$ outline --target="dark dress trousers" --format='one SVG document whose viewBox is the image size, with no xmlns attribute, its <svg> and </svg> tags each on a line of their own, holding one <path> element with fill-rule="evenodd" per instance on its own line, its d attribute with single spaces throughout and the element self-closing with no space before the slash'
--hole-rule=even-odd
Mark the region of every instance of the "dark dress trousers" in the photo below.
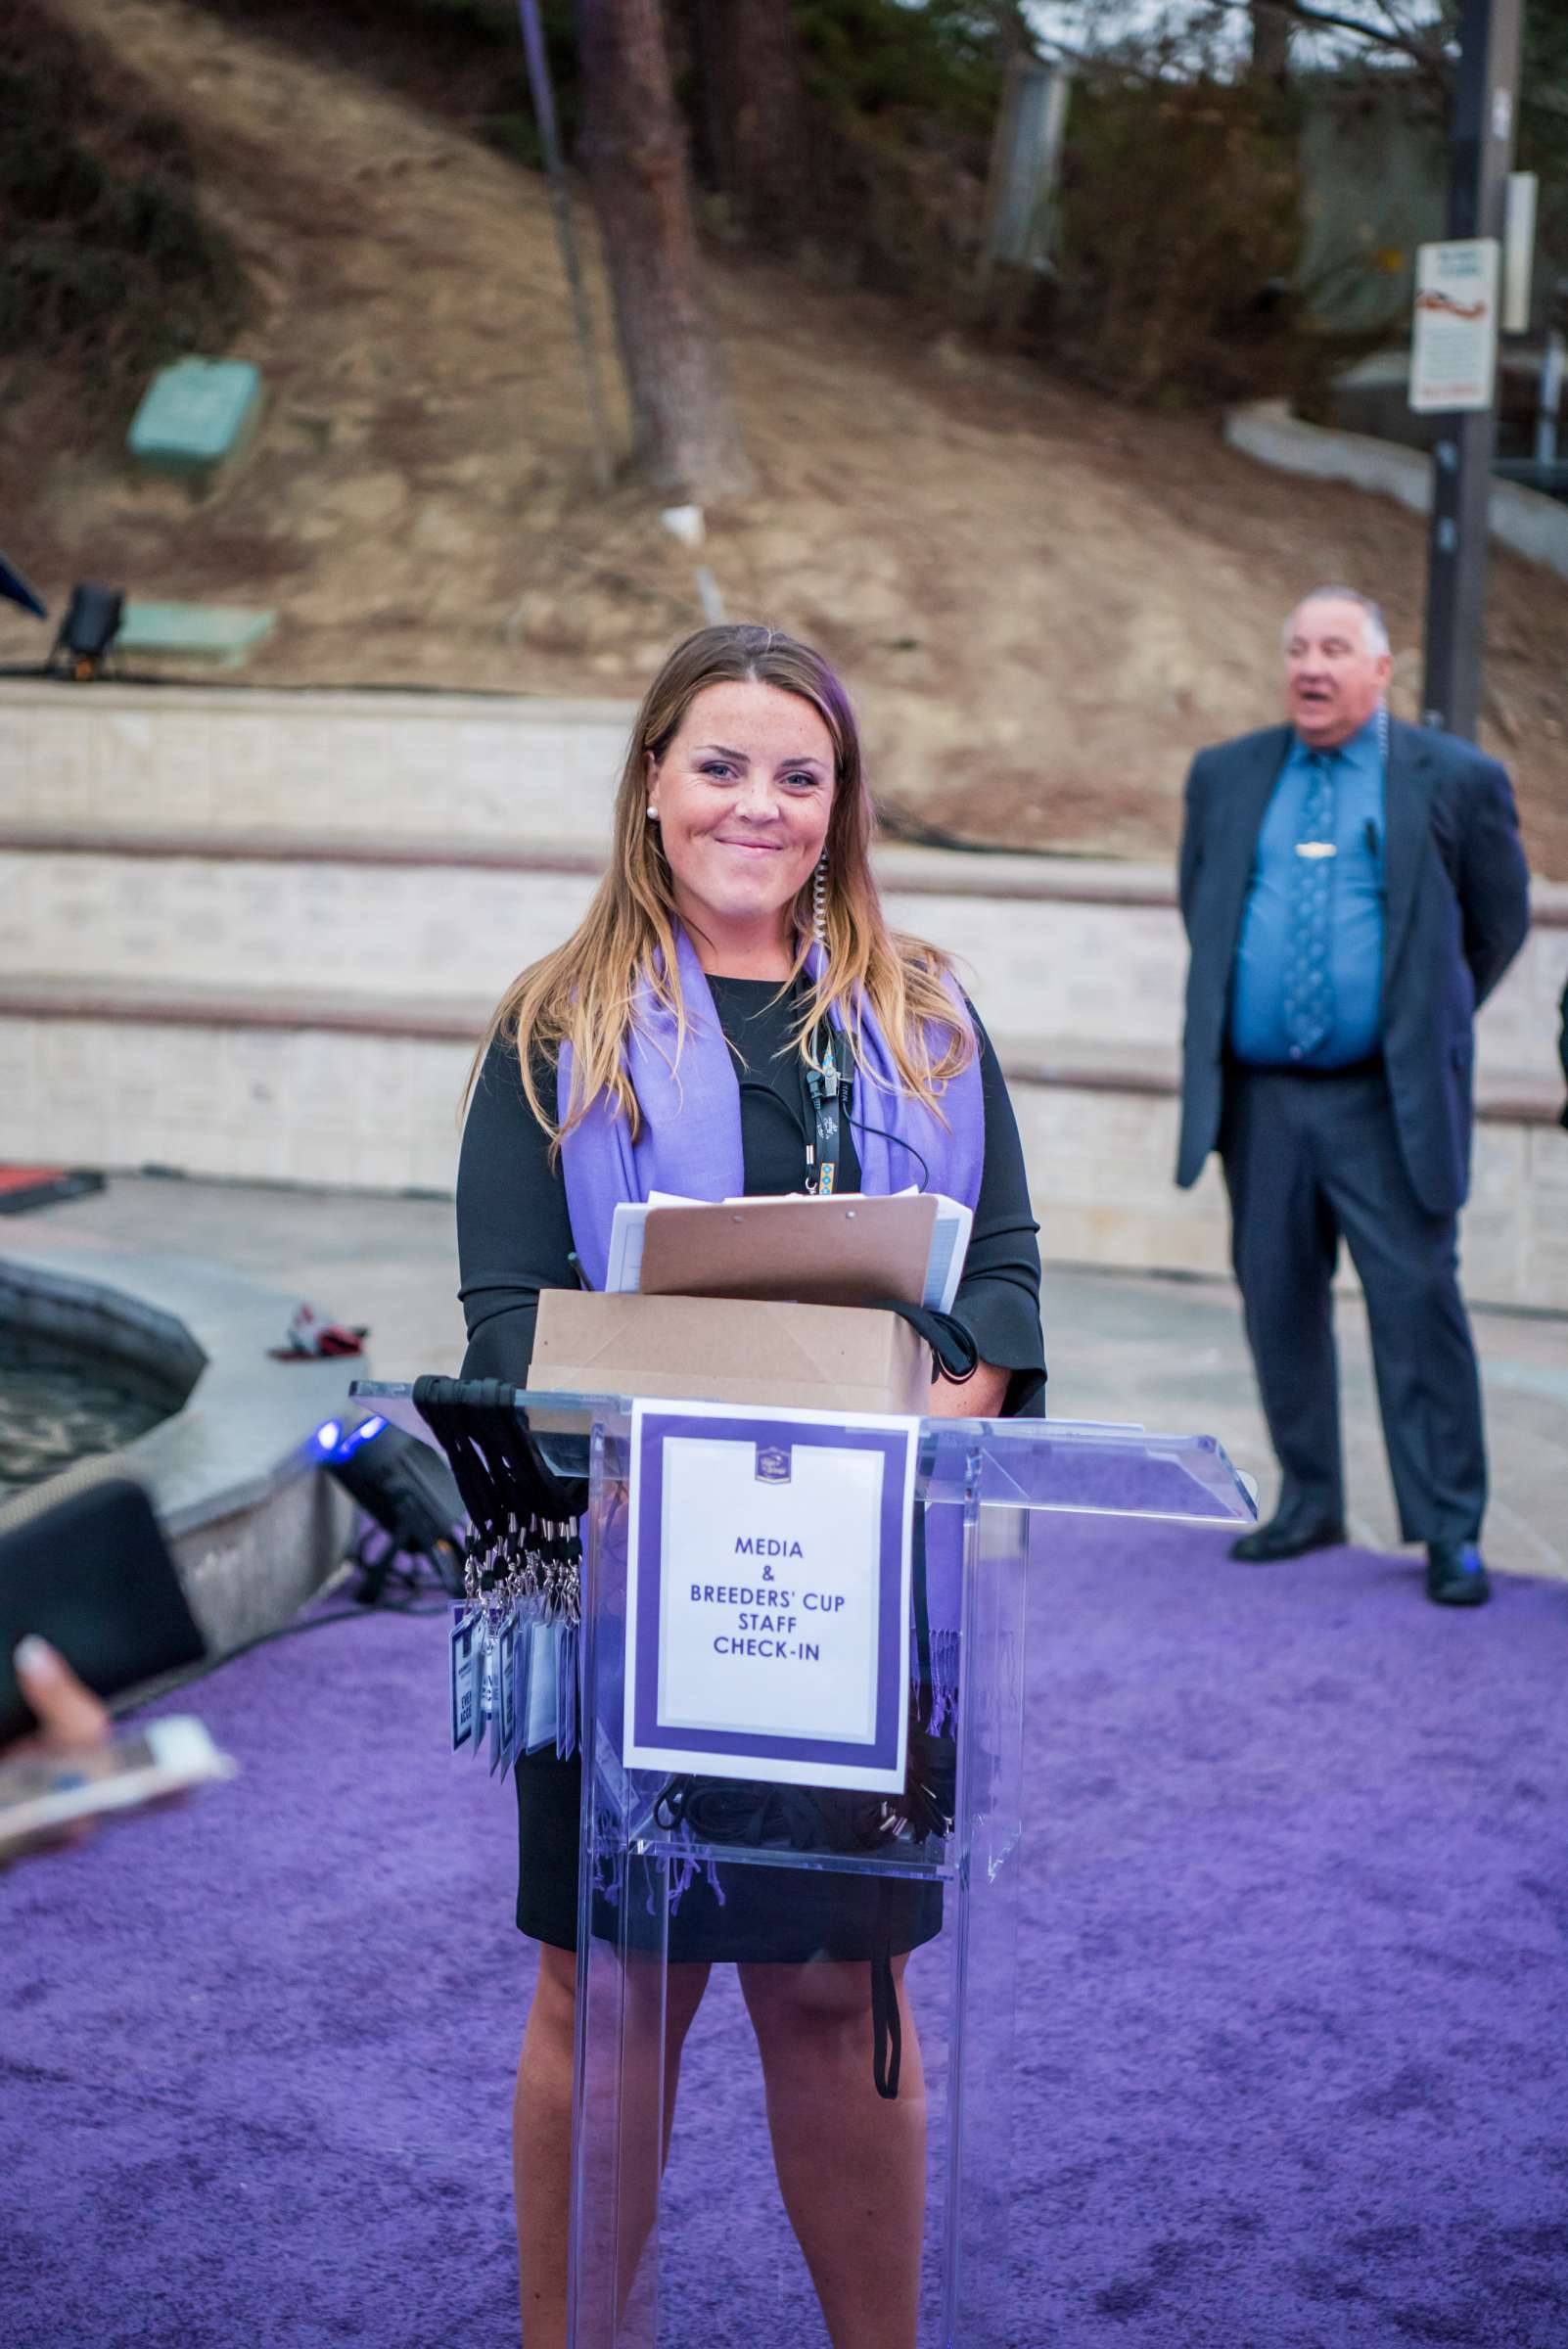
<svg viewBox="0 0 1568 2349">
<path fill-rule="evenodd" d="M 1232 979 L 1262 824 L 1295 737 L 1285 725 L 1200 752 L 1188 774 L 1178 891 L 1190 945 L 1177 1183 L 1194 1183 L 1211 1149 L 1220 1148 L 1231 1200 L 1233 1257 L 1265 1409 L 1283 1474 L 1280 1513 L 1303 1527 L 1343 1516 L 1330 1282 L 1343 1234 L 1365 1292 L 1384 1433 L 1406 1540 L 1468 1540 L 1478 1533 L 1486 1496 L 1479 1384 L 1456 1274 L 1456 1214 L 1468 1194 L 1475 1011 L 1507 968 L 1528 931 L 1528 878 L 1509 783 L 1501 766 L 1463 741 L 1394 721 L 1385 777 L 1383 966 L 1379 1052 L 1344 1071 L 1244 1067 L 1228 1049 Z"/>
</svg>

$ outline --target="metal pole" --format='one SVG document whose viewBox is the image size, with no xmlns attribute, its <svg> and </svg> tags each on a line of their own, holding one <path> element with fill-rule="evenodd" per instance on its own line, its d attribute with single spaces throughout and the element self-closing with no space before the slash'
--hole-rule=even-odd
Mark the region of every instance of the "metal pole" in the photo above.
<svg viewBox="0 0 1568 2349">
<path fill-rule="evenodd" d="M 1542 359 L 1535 441 L 1535 462 L 1544 471 L 1555 466 L 1557 455 L 1557 436 L 1568 345 L 1561 331 L 1554 327 L 1547 331 Z"/>
<path fill-rule="evenodd" d="M 519 0 L 521 23 L 532 105 L 551 192 L 559 244 L 570 291 L 576 334 L 582 365 L 593 442 L 595 479 L 601 490 L 609 488 L 613 478 L 613 456 L 591 318 L 582 277 L 566 172 L 559 137 L 553 91 L 537 0 Z"/>
<path fill-rule="evenodd" d="M 1496 397 L 1488 410 L 1444 416 L 1435 452 L 1428 583 L 1423 723 L 1474 739 L 1479 715 L 1490 496 L 1497 432 Z M 1508 176 L 1512 162 L 1521 33 L 1520 0 L 1462 0 L 1458 77 L 1453 115 L 1447 234 L 1451 241 L 1503 237 Z"/>
</svg>

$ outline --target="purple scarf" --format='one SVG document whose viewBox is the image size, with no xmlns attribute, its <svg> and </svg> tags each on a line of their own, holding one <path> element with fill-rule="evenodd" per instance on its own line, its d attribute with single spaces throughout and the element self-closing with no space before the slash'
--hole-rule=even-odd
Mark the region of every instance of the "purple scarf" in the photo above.
<svg viewBox="0 0 1568 2349">
<path fill-rule="evenodd" d="M 678 976 L 689 1026 L 677 1068 L 675 1017 L 642 989 L 624 1059 L 644 1119 L 637 1140 L 602 1094 L 563 1141 L 562 1162 L 575 1247 L 590 1286 L 603 1287 L 615 1206 L 645 1201 L 654 1189 L 715 1202 L 744 1192 L 740 1091 L 734 1064 L 702 968 L 684 930 L 676 930 Z M 984 1157 L 984 1110 L 978 1058 L 948 1082 L 943 1104 L 946 1122 L 900 1088 L 887 1041 L 868 1010 L 863 1018 L 853 1106 L 853 1130 L 864 1194 L 883 1197 L 916 1182 L 923 1159 L 930 1177 L 919 1186 L 953 1198 L 973 1209 L 978 1201 Z M 562 1045 L 558 1074 L 558 1116 L 566 1119 L 574 1065 L 570 1045 Z M 816 978 L 821 949 L 811 947 L 807 973 Z M 947 982 L 956 1007 L 968 1022 L 957 989 Z"/>
<path fill-rule="evenodd" d="M 689 1027 L 676 1068 L 676 1019 L 642 989 L 624 1058 L 644 1120 L 636 1141 L 602 1094 L 562 1143 L 562 1162 L 575 1250 L 592 1288 L 605 1283 L 613 1212 L 619 1202 L 641 1203 L 655 1189 L 711 1201 L 741 1195 L 744 1185 L 740 1089 L 734 1063 L 698 958 L 683 929 L 676 929 L 678 976 Z M 867 1008 L 862 1019 L 853 1125 L 864 1194 L 882 1197 L 910 1186 L 924 1161 L 930 1176 L 919 1187 L 945 1194 L 973 1209 L 978 1202 L 984 1162 L 984 1099 L 977 1055 L 949 1082 L 942 1100 L 946 1122 L 901 1088 L 886 1038 Z M 962 1585 L 959 1511 L 946 1506 L 927 1518 L 927 1574 L 935 1680 L 929 1727 L 940 1727 L 954 1698 Z M 571 1046 L 562 1044 L 558 1073 L 558 1116 L 567 1116 L 572 1077 Z M 813 944 L 806 968 L 814 981 L 819 972 L 821 949 Z M 967 1027 L 969 1020 L 956 985 L 944 982 Z"/>
</svg>

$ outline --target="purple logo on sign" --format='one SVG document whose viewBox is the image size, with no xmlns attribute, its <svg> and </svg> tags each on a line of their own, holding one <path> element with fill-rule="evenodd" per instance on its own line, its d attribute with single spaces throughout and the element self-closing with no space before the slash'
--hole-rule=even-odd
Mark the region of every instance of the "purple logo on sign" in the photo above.
<svg viewBox="0 0 1568 2349">
<path fill-rule="evenodd" d="M 791 1450 L 787 1446 L 758 1445 L 756 1449 L 756 1480 L 778 1484 L 791 1482 Z"/>
</svg>

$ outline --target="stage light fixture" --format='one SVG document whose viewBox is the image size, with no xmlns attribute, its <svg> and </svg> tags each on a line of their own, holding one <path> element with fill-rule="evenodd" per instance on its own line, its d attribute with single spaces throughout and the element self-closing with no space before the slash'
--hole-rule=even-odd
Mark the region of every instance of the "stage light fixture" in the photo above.
<svg viewBox="0 0 1568 2349">
<path fill-rule="evenodd" d="M 122 622 L 124 598 L 121 592 L 96 582 L 80 582 L 71 587 L 68 607 L 53 647 L 52 662 L 55 667 L 66 665 L 75 681 L 87 681 L 99 674 L 112 650 Z"/>
<path fill-rule="evenodd" d="M 316 1430 L 312 1447 L 326 1469 L 388 1539 L 377 1557 L 366 1555 L 363 1543 L 356 1554 L 369 1586 L 361 1594 L 369 1604 L 376 1599 L 396 1557 L 425 1562 L 451 1594 L 462 1595 L 462 1557 L 467 1511 L 442 1454 L 376 1415 L 345 1430 L 341 1420 L 329 1419 Z"/>
</svg>

